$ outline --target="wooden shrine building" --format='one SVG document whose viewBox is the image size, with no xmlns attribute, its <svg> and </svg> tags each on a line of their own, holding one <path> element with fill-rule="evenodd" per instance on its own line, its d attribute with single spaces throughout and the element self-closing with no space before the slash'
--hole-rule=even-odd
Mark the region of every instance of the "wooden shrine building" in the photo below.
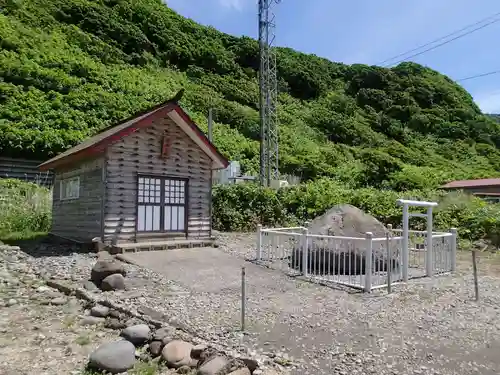
<svg viewBox="0 0 500 375">
<path fill-rule="evenodd" d="M 62 238 L 87 243 L 99 238 L 102 243 L 125 250 L 153 244 L 185 243 L 189 245 L 196 243 L 209 243 L 211 239 L 211 193 L 212 187 L 211 170 L 227 168 L 228 161 L 216 148 L 179 105 L 180 92 L 176 97 L 104 130 L 80 144 L 39 165 L 40 170 L 53 170 L 55 177 L 53 196 L 53 212 L 51 233 Z"/>
</svg>

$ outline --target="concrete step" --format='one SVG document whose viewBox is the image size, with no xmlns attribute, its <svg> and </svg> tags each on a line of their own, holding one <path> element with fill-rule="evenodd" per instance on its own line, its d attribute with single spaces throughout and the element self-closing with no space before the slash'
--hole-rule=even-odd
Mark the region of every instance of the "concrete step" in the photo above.
<svg viewBox="0 0 500 375">
<path fill-rule="evenodd" d="M 115 254 L 130 252 L 147 251 L 163 250 L 184 248 L 203 247 L 209 247 L 213 246 L 215 242 L 215 238 L 207 238 L 205 239 L 184 239 L 174 240 L 170 239 L 166 240 L 160 240 L 148 241 L 133 243 L 128 243 L 113 245 L 111 252 Z"/>
</svg>

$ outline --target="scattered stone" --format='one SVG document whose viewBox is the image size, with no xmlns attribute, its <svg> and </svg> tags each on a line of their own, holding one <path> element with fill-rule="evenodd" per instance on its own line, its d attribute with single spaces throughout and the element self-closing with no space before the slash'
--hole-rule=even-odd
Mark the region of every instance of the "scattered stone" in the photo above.
<svg viewBox="0 0 500 375">
<path fill-rule="evenodd" d="M 176 373 L 181 374 L 189 374 L 191 371 L 191 367 L 185 365 L 180 367 L 176 370 Z"/>
<path fill-rule="evenodd" d="M 53 289 L 47 286 L 43 285 L 37 288 L 37 292 L 42 293 L 51 292 L 52 290 Z"/>
<path fill-rule="evenodd" d="M 9 299 L 6 304 L 7 307 L 13 306 L 17 304 L 19 302 L 15 299 Z"/>
<path fill-rule="evenodd" d="M 91 325 L 97 325 L 101 324 L 105 322 L 105 318 L 99 317 L 90 316 L 86 316 L 82 318 L 80 322 L 80 325 L 84 326 Z"/>
<path fill-rule="evenodd" d="M 95 291 L 99 290 L 95 283 L 92 281 L 90 280 L 86 280 L 83 285 L 86 290 L 91 291 Z"/>
<path fill-rule="evenodd" d="M 196 367 L 197 361 L 190 357 L 192 347 L 194 346 L 190 343 L 179 340 L 174 340 L 165 345 L 162 351 L 162 356 L 166 363 L 169 367 L 178 368 L 184 366 Z"/>
<path fill-rule="evenodd" d="M 150 337 L 150 329 L 148 325 L 144 324 L 138 324 L 140 325 L 131 326 L 126 328 L 121 332 L 121 336 L 136 346 L 141 345 L 148 341 Z"/>
<path fill-rule="evenodd" d="M 246 367 L 238 369 L 237 370 L 229 373 L 228 375 L 252 375 L 252 371 L 250 371 L 250 369 Z"/>
<path fill-rule="evenodd" d="M 153 340 L 160 341 L 164 341 L 164 338 L 169 337 L 170 337 L 174 334 L 173 329 L 165 327 L 164 327 L 157 330 L 156 331 L 153 336 Z"/>
<path fill-rule="evenodd" d="M 198 372 L 199 375 L 217 375 L 223 372 L 229 370 L 230 364 L 227 358 L 222 356 L 216 356 L 211 359 L 205 362 L 199 367 Z"/>
<path fill-rule="evenodd" d="M 120 274 L 123 276 L 127 275 L 123 264 L 113 260 L 98 260 L 92 269 L 91 274 L 91 279 L 95 284 L 99 286 L 103 280 L 112 275 L 116 274 Z"/>
<path fill-rule="evenodd" d="M 190 355 L 192 359 L 198 360 L 202 359 L 202 354 L 207 350 L 207 346 L 205 345 L 195 345 L 191 350 Z"/>
<path fill-rule="evenodd" d="M 124 372 L 132 368 L 136 362 L 134 345 L 127 341 L 123 340 L 121 341 L 117 341 L 105 344 L 101 346 L 90 355 L 89 362 L 90 367 L 103 371 L 107 371 L 113 374 Z"/>
<path fill-rule="evenodd" d="M 150 317 L 155 320 L 161 321 L 165 321 L 167 320 L 167 316 L 163 313 L 154 309 L 150 308 L 150 307 L 142 305 L 138 307 L 138 311 L 139 313 Z"/>
<path fill-rule="evenodd" d="M 104 318 L 108 316 L 110 311 L 109 307 L 101 305 L 96 305 L 90 310 L 90 314 L 95 317 L 100 317 Z"/>
<path fill-rule="evenodd" d="M 64 297 L 59 297 L 52 299 L 50 302 L 51 305 L 63 305 L 67 303 L 67 299 Z"/>
<path fill-rule="evenodd" d="M 106 291 L 125 290 L 125 280 L 123 275 L 121 274 L 113 274 L 109 276 L 108 276 L 102 281 L 101 286 L 101 290 Z"/>
<path fill-rule="evenodd" d="M 116 318 L 108 318 L 105 320 L 104 327 L 106 328 L 115 330 L 119 330 L 123 329 L 127 327 L 125 323 Z"/>
<path fill-rule="evenodd" d="M 149 345 L 149 350 L 153 357 L 156 357 L 160 355 L 165 345 L 162 341 L 152 341 Z"/>
<path fill-rule="evenodd" d="M 112 309 L 110 309 L 109 314 L 109 316 L 114 318 L 121 319 L 122 317 L 122 313 L 116 310 Z"/>
<path fill-rule="evenodd" d="M 106 261 L 110 261 L 114 260 L 114 257 L 109 252 L 105 251 L 99 251 L 97 254 L 97 259 L 99 260 Z"/>
<path fill-rule="evenodd" d="M 240 359 L 246 366 L 250 371 L 251 373 L 255 373 L 254 372 L 259 366 L 258 362 L 254 359 L 250 358 L 240 358 Z"/>
</svg>

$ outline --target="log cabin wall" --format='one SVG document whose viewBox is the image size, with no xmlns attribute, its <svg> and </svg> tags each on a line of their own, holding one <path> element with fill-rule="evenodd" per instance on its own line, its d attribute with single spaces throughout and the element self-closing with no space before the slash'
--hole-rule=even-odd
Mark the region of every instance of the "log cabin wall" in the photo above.
<svg viewBox="0 0 500 375">
<path fill-rule="evenodd" d="M 168 238 L 185 238 L 185 234 L 172 235 L 168 236 L 163 233 L 137 233 L 136 229 L 137 215 L 137 200 L 138 192 L 137 181 L 138 175 L 147 175 L 188 179 L 187 226 L 187 238 L 209 238 L 211 234 L 210 205 L 211 199 L 211 159 L 184 132 L 178 125 L 169 118 L 156 120 L 151 126 L 139 130 L 125 137 L 108 148 L 106 155 L 106 198 L 104 228 L 104 243 L 115 243 L 138 242 L 150 240 L 162 240 Z M 169 149 L 167 158 L 161 158 L 162 141 L 165 136 L 169 141 Z"/>
<path fill-rule="evenodd" d="M 103 189 L 103 177 L 104 165 L 103 158 L 101 157 L 72 167 L 67 167 L 62 170 L 56 170 L 55 175 L 53 191 L 53 199 L 52 224 L 51 233 L 66 238 L 82 242 L 90 243 L 93 238 L 102 236 L 102 216 L 103 199 L 102 195 Z M 72 178 L 79 177 L 79 194 L 78 198 L 70 199 L 61 199 L 61 182 Z"/>
</svg>

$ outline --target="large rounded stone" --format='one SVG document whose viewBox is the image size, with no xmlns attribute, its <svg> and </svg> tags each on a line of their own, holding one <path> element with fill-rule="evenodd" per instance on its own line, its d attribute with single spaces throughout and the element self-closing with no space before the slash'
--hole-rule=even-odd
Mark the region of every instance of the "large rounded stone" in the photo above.
<svg viewBox="0 0 500 375">
<path fill-rule="evenodd" d="M 197 361 L 191 358 L 190 354 L 193 347 L 191 343 L 179 340 L 174 340 L 165 345 L 162 351 L 162 356 L 168 366 L 174 368 L 178 368 L 184 366 L 196 367 Z"/>
<path fill-rule="evenodd" d="M 106 291 L 125 290 L 125 278 L 120 274 L 114 274 L 107 277 L 102 281 L 101 286 L 101 291 Z"/>
<path fill-rule="evenodd" d="M 100 285 L 103 280 L 107 277 L 114 274 L 120 274 L 124 276 L 126 275 L 125 268 L 123 264 L 113 260 L 98 260 L 92 269 L 91 274 L 91 279 L 96 285 Z"/>
<path fill-rule="evenodd" d="M 140 324 L 138 325 L 134 325 L 126 328 L 121 332 L 121 336 L 128 341 L 137 346 L 145 343 L 149 340 L 150 336 L 150 329 L 148 325 L 144 324 Z"/>
<path fill-rule="evenodd" d="M 230 365 L 229 361 L 225 357 L 221 356 L 217 356 L 204 363 L 198 369 L 198 375 L 217 375 L 227 370 Z"/>
<path fill-rule="evenodd" d="M 102 345 L 91 354 L 89 360 L 89 367 L 102 371 L 107 371 L 113 374 L 117 374 L 131 369 L 134 365 L 136 360 L 135 355 L 135 348 L 133 344 L 125 340 L 121 341 L 116 341 Z"/>
<path fill-rule="evenodd" d="M 91 315 L 95 317 L 100 317 L 104 318 L 108 316 L 110 311 L 109 307 L 101 305 L 97 305 L 93 307 L 92 307 L 90 312 L 90 316 Z"/>
<path fill-rule="evenodd" d="M 152 341 L 149 345 L 149 350 L 153 357 L 156 357 L 160 355 L 164 347 L 164 343 L 161 341 Z"/>
</svg>

